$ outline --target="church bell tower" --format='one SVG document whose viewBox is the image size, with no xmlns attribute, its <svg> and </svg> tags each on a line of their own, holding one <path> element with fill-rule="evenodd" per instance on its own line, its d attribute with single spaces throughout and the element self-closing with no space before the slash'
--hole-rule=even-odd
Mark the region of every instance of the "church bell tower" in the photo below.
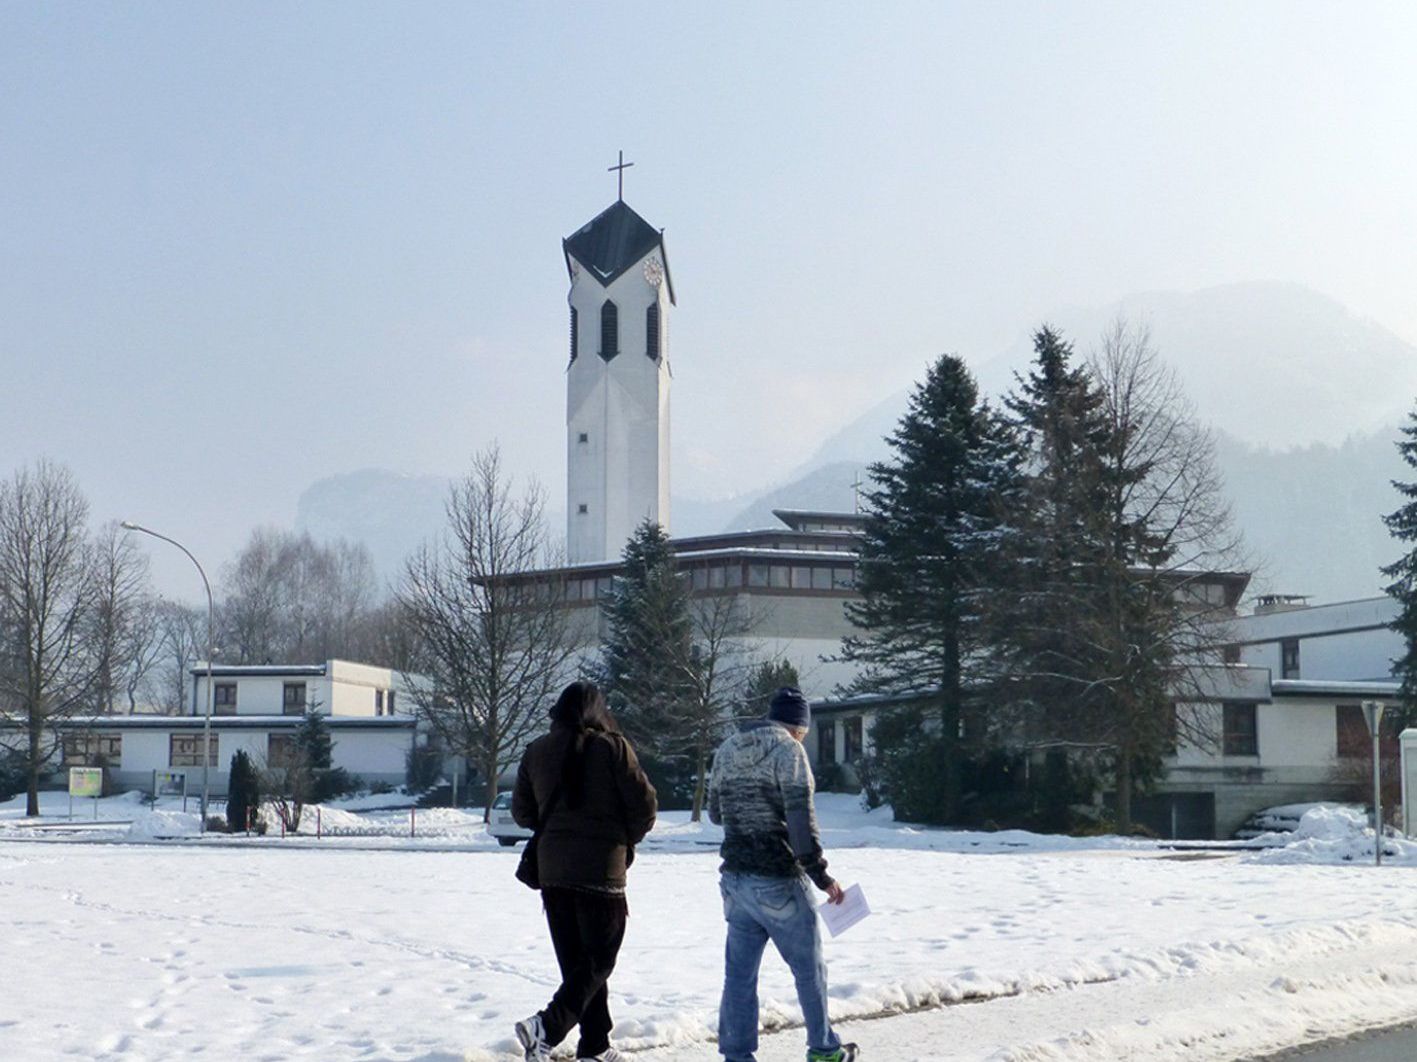
<svg viewBox="0 0 1417 1062">
<path fill-rule="evenodd" d="M 577 563 L 616 560 L 636 526 L 647 518 L 669 527 L 669 409 L 668 310 L 675 302 L 662 235 L 620 199 L 562 243 L 570 280 L 570 360 L 567 372 L 568 562 Z"/>
</svg>

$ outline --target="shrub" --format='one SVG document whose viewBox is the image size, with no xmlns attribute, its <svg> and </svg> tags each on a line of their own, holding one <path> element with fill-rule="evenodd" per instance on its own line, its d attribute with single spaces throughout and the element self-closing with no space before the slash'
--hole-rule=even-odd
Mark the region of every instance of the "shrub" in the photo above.
<svg viewBox="0 0 1417 1062">
<path fill-rule="evenodd" d="M 7 800 L 27 789 L 28 776 L 25 767 L 25 756 L 15 749 L 0 748 L 0 800 Z"/>
<path fill-rule="evenodd" d="M 421 792 L 433 788 L 438 782 L 442 774 L 443 750 L 432 742 L 412 746 L 406 756 L 406 781 L 409 789 L 414 792 Z"/>
<path fill-rule="evenodd" d="M 235 833 L 245 830 L 259 807 L 261 798 L 259 777 L 249 755 L 243 750 L 239 750 L 232 756 L 229 776 L 226 819 Z"/>
<path fill-rule="evenodd" d="M 334 798 L 357 792 L 364 786 L 359 776 L 352 774 L 342 767 L 313 771 L 313 782 L 310 802 L 322 803 Z"/>
</svg>

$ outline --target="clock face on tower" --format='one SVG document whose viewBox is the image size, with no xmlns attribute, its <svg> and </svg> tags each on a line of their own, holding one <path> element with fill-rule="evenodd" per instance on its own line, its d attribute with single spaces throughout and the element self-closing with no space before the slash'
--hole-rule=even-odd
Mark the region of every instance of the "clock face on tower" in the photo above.
<svg viewBox="0 0 1417 1062">
<path fill-rule="evenodd" d="M 664 276 L 664 266 L 658 257 L 652 257 L 645 263 L 644 274 L 646 280 L 651 286 L 658 288 L 662 284 Z"/>
</svg>

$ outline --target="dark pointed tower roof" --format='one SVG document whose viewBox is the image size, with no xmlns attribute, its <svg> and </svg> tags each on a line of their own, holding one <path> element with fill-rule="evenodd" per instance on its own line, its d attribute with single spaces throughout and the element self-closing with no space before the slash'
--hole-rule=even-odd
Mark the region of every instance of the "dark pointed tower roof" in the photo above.
<svg viewBox="0 0 1417 1062">
<path fill-rule="evenodd" d="M 569 273 L 571 256 L 581 263 L 602 286 L 609 286 L 657 245 L 660 249 L 671 303 L 676 302 L 661 230 L 656 230 L 620 199 L 563 242 Z"/>
</svg>

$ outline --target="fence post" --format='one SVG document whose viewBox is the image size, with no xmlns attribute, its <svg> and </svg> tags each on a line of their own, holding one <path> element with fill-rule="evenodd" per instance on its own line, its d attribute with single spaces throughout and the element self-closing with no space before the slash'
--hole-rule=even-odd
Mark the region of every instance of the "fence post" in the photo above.
<svg viewBox="0 0 1417 1062">
<path fill-rule="evenodd" d="M 316 809 L 317 831 L 317 840 L 321 838 L 322 834 L 321 811 L 320 807 L 318 805 Z"/>
<path fill-rule="evenodd" d="M 415 826 L 416 820 L 416 807 L 410 807 L 410 837 L 414 837 L 416 832 Z"/>
</svg>

